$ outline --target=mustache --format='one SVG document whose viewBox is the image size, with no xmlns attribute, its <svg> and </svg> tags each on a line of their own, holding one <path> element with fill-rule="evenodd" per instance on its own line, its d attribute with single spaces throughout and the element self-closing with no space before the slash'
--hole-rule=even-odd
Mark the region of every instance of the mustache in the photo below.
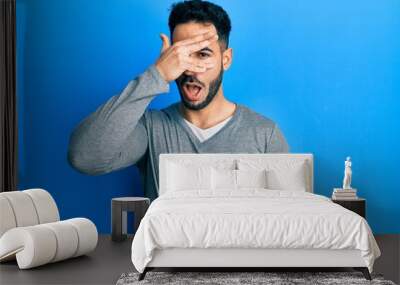
<svg viewBox="0 0 400 285">
<path fill-rule="evenodd" d="M 205 86 L 202 82 L 198 80 L 194 77 L 192 76 L 182 75 L 180 79 L 178 81 L 179 85 L 181 86 L 185 84 L 186 83 L 196 83 L 202 86 L 202 87 L 206 87 Z"/>
</svg>

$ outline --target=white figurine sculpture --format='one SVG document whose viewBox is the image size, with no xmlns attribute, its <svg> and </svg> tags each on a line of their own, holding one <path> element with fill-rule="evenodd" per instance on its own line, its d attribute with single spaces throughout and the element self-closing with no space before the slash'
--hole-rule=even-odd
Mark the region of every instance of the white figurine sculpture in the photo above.
<svg viewBox="0 0 400 285">
<path fill-rule="evenodd" d="M 345 163 L 344 179 L 343 182 L 343 189 L 352 189 L 351 184 L 352 171 L 351 166 L 352 165 L 351 158 L 349 157 L 347 157 Z"/>
</svg>

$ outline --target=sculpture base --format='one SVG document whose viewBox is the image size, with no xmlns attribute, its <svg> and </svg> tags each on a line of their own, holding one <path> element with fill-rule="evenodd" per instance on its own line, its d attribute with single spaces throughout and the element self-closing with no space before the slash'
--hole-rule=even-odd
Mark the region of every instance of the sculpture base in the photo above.
<svg viewBox="0 0 400 285">
<path fill-rule="evenodd" d="M 355 188 L 350 188 L 346 189 L 342 188 L 334 188 L 334 192 L 357 192 L 357 189 Z"/>
<path fill-rule="evenodd" d="M 357 194 L 357 189 L 353 188 L 349 189 L 338 188 L 334 188 L 334 190 L 332 194 L 332 199 L 337 200 L 351 200 L 358 199 Z"/>
</svg>

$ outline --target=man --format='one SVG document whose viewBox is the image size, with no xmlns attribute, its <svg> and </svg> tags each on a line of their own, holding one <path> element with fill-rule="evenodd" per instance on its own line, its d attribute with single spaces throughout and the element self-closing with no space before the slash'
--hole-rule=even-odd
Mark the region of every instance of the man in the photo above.
<svg viewBox="0 0 400 285">
<path fill-rule="evenodd" d="M 161 34 L 162 46 L 160 57 L 145 72 L 129 82 L 122 93 L 111 98 L 80 123 L 71 135 L 68 154 L 69 161 L 77 170 L 90 175 L 103 174 L 135 164 L 139 168 L 145 195 L 152 200 L 158 196 L 158 166 L 160 153 L 264 153 L 289 152 L 289 147 L 279 128 L 272 120 L 252 111 L 243 105 L 231 102 L 224 97 L 222 81 L 224 71 L 228 69 L 232 62 L 232 48 L 228 47 L 231 26 L 229 17 L 221 7 L 206 1 L 193 0 L 173 4 L 169 19 L 169 25 L 171 36 L 171 43 L 166 35 Z M 146 109 L 150 102 L 159 94 L 169 92 L 169 82 L 175 80 L 182 100 L 160 110 Z"/>
</svg>

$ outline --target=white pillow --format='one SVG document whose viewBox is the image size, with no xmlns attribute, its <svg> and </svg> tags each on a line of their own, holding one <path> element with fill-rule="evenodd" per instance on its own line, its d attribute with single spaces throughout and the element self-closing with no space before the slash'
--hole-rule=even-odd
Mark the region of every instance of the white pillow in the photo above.
<svg viewBox="0 0 400 285">
<path fill-rule="evenodd" d="M 267 173 L 266 169 L 261 169 L 263 170 L 236 170 L 237 180 L 237 188 L 268 188 L 267 179 Z"/>
<path fill-rule="evenodd" d="M 228 189 L 233 190 L 237 190 L 243 188 L 267 188 L 267 177 L 265 169 L 259 170 L 242 170 L 220 169 L 212 168 L 211 172 L 212 174 L 212 189 L 215 190 L 222 189 L 226 190 Z"/>
<path fill-rule="evenodd" d="M 278 190 L 306 191 L 306 186 L 307 184 L 303 165 L 293 169 L 288 169 L 283 173 L 279 171 L 275 170 L 269 170 L 267 173 L 268 187 L 269 189 Z"/>
<path fill-rule="evenodd" d="M 236 170 L 230 169 L 217 169 L 213 167 L 211 171 L 212 175 L 212 188 L 213 190 L 224 189 L 236 190 Z"/>
<path fill-rule="evenodd" d="M 198 189 L 211 189 L 211 167 L 207 166 L 189 166 L 172 162 L 168 162 L 167 167 L 168 167 L 167 172 L 168 173 L 167 180 L 167 187 L 168 191 L 180 191 Z"/>
<path fill-rule="evenodd" d="M 306 191 L 307 183 L 306 177 L 307 166 L 305 161 L 295 163 L 291 163 L 290 166 L 283 169 L 272 169 L 267 172 L 268 188 L 272 189 L 281 190 Z"/>
<path fill-rule="evenodd" d="M 268 161 L 245 159 L 240 159 L 238 162 L 238 168 L 241 170 L 259 170 L 266 169 L 267 183 L 267 189 L 279 190 L 306 191 L 307 187 L 310 183 L 307 178 L 309 169 L 306 161 L 302 160 L 282 160 Z"/>
</svg>

